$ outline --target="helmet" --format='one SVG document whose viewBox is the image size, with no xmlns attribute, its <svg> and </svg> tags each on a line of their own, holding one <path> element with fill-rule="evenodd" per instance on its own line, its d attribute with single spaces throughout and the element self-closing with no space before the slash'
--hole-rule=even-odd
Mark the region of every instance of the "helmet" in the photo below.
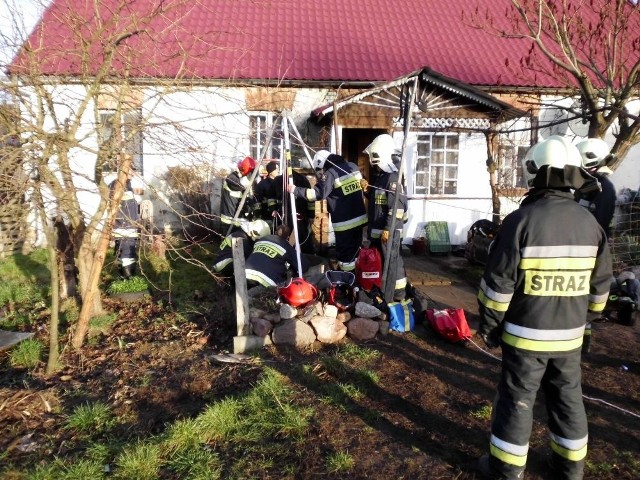
<svg viewBox="0 0 640 480">
<path fill-rule="evenodd" d="M 609 154 L 609 147 L 606 142 L 598 138 L 589 138 L 580 142 L 576 146 L 582 157 L 582 168 L 591 169 L 604 165 Z"/>
<path fill-rule="evenodd" d="M 527 164 L 527 171 L 532 174 L 537 172 L 543 166 L 548 165 L 549 167 L 561 169 L 567 165 L 579 167 L 582 166 L 582 159 L 576 146 L 572 144 L 568 138 L 557 135 L 553 135 L 530 148 L 525 157 Z"/>
<path fill-rule="evenodd" d="M 385 172 L 390 173 L 398 170 L 394 164 L 392 156 L 393 155 L 398 153 L 393 138 L 388 134 L 383 134 L 376 137 L 370 145 L 365 148 L 364 153 L 368 154 L 372 166 L 377 166 Z"/>
<path fill-rule="evenodd" d="M 339 311 L 345 311 L 354 307 L 357 300 L 357 294 L 358 288 L 354 286 L 355 282 L 355 276 L 352 272 L 338 271 L 329 271 L 325 272 L 325 277 L 329 284 L 327 291 L 327 303 L 336 306 Z"/>
<path fill-rule="evenodd" d="M 266 221 L 262 220 L 256 220 L 251 222 L 242 223 L 241 227 L 244 232 L 254 241 L 264 236 L 268 235 L 271 231 L 269 225 Z"/>
<path fill-rule="evenodd" d="M 316 287 L 302 278 L 293 278 L 286 284 L 278 288 L 278 292 L 283 302 L 294 307 L 303 307 L 308 305 L 315 301 L 318 295 L 318 291 Z"/>
<path fill-rule="evenodd" d="M 330 152 L 326 150 L 319 150 L 314 156 L 313 161 L 313 165 L 316 170 L 321 170 L 324 166 L 326 161 L 330 154 Z"/>
<path fill-rule="evenodd" d="M 237 167 L 240 173 L 244 176 L 248 175 L 250 173 L 255 169 L 256 165 L 256 161 L 251 157 L 248 156 L 238 163 Z"/>
</svg>

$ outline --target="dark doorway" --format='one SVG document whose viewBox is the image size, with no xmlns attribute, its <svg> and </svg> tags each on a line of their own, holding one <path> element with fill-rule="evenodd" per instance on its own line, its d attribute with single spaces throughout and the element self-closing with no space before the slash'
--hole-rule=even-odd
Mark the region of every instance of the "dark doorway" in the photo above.
<svg viewBox="0 0 640 480">
<path fill-rule="evenodd" d="M 388 131 L 383 129 L 374 129 L 346 128 L 342 130 L 342 154 L 347 160 L 357 164 L 364 178 L 370 181 L 370 166 L 368 156 L 363 151 L 377 136 L 384 133 L 388 133 Z"/>
</svg>

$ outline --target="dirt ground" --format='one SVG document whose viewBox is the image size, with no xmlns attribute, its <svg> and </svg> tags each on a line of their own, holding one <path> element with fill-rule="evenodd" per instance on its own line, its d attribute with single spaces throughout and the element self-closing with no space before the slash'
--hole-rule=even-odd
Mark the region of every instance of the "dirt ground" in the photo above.
<svg viewBox="0 0 640 480">
<path fill-rule="evenodd" d="M 60 427 L 74 406 L 99 400 L 111 406 L 116 414 L 129 422 L 121 427 L 121 438 L 141 438 L 162 432 L 172 420 L 196 416 L 209 403 L 249 389 L 266 364 L 287 376 L 297 389 L 300 404 L 312 404 L 316 413 L 302 453 L 296 452 L 297 474 L 285 478 L 277 467 L 246 478 L 281 479 L 474 479 L 473 463 L 488 449 L 489 417 L 477 413 L 490 408 L 500 372 L 499 350 L 487 353 L 476 336 L 467 344 L 451 344 L 440 338 L 422 322 L 412 334 L 389 333 L 363 345 L 380 353 L 373 367 L 379 379 L 358 401 L 350 400 L 341 408 L 318 401 L 317 386 L 300 375 L 300 363 L 321 366 L 319 359 L 337 347 L 323 346 L 307 351 L 271 347 L 262 353 L 262 363 L 234 364 L 216 362 L 211 355 L 230 350 L 233 330 L 220 298 L 204 298 L 212 304 L 209 313 L 180 322 L 167 322 L 167 313 L 158 305 L 149 303 L 109 304 L 109 308 L 119 313 L 119 319 L 109 332 L 90 340 L 82 355 L 64 353 L 65 370 L 47 379 L 40 368 L 34 373 L 8 368 L 0 372 L 0 452 L 0 464 L 22 467 L 36 465 L 41 459 L 73 455 L 78 446 L 70 432 Z M 583 360 L 583 386 L 590 427 L 587 479 L 640 479 L 640 356 L 638 346 L 640 328 L 604 322 L 595 325 L 595 342 L 590 355 Z M 430 307 L 462 307 L 472 328 L 477 325 L 476 287 L 477 273 L 463 258 L 431 256 L 406 258 L 409 278 L 430 301 Z M 550 480 L 546 467 L 548 442 L 543 401 L 540 397 L 536 409 L 526 479 Z M 355 459 L 355 467 L 347 474 L 329 474 L 323 460 L 331 452 L 346 451 Z M 349 366 L 340 373 L 326 372 L 326 378 L 339 382 L 349 382 Z"/>
</svg>

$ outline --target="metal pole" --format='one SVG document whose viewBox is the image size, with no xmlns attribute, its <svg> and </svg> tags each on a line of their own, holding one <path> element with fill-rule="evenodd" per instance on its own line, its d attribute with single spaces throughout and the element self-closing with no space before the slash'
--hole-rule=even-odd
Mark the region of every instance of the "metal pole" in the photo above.
<svg viewBox="0 0 640 480">
<path fill-rule="evenodd" d="M 296 254 L 297 258 L 298 276 L 302 278 L 302 269 L 301 254 L 298 233 L 297 216 L 294 193 L 289 193 L 290 200 L 291 216 L 293 225 L 292 226 L 294 234 Z M 284 149 L 284 156 L 286 164 L 289 186 L 294 184 L 293 180 L 291 162 L 290 139 L 289 134 L 288 123 L 286 120 L 286 111 L 283 115 L 284 120 L 282 123 L 285 151 Z"/>
<path fill-rule="evenodd" d="M 403 124 L 404 134 L 398 179 L 396 187 L 394 204 L 392 210 L 390 236 L 385 249 L 385 260 L 383 270 L 383 283 L 382 287 L 386 303 L 392 300 L 395 287 L 395 273 L 388 282 L 391 265 L 396 266 L 400 243 L 400 233 L 396 231 L 396 216 L 403 178 L 407 143 L 410 130 L 411 120 L 416 97 L 419 79 L 419 72 L 414 79 L 413 88 L 409 96 L 409 103 L 405 111 L 404 126 Z"/>
</svg>

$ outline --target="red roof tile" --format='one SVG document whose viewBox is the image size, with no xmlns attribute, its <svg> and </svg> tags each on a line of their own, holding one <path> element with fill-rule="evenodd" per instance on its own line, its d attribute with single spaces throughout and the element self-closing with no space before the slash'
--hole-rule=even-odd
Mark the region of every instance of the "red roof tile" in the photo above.
<svg viewBox="0 0 640 480">
<path fill-rule="evenodd" d="M 122 41 L 119 52 L 130 50 L 122 56 L 113 73 L 128 64 L 133 75 L 143 77 L 175 77 L 246 80 L 358 82 L 387 81 L 426 66 L 443 74 L 473 85 L 552 86 L 553 79 L 539 77 L 526 79 L 504 66 L 508 58 L 510 65 L 517 65 L 531 44 L 524 40 L 502 39 L 469 25 L 466 19 L 476 5 L 492 10 L 498 22 L 504 22 L 504 12 L 511 3 L 507 0 L 332 0 L 167 0 L 161 2 L 150 0 L 101 0 L 100 21 L 107 25 L 116 5 L 126 4 L 128 9 L 110 30 L 119 33 L 131 28 L 140 32 Z M 44 45 L 37 52 L 38 64 L 43 73 L 77 75 L 81 67 L 80 37 L 89 38 L 100 30 L 93 10 L 94 0 L 55 0 L 28 41 L 31 46 Z M 97 69 L 103 50 L 100 44 L 109 38 L 108 34 L 100 33 L 89 50 L 91 68 Z M 11 67 L 17 72 L 25 57 L 18 57 Z M 162 9 L 149 17 L 153 8 Z"/>
</svg>

